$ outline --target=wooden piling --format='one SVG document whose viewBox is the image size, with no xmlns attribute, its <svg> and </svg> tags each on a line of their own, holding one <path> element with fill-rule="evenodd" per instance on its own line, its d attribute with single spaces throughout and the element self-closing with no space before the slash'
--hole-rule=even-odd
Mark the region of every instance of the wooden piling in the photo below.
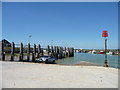
<svg viewBox="0 0 120 90">
<path fill-rule="evenodd" d="M 65 50 L 64 54 L 65 52 L 65 58 L 66 56 L 66 46 L 64 52 Z"/>
<path fill-rule="evenodd" d="M 69 49 L 69 48 L 67 48 L 67 57 L 69 57 L 69 52 L 70 54 Z"/>
<path fill-rule="evenodd" d="M 74 57 L 74 48 L 72 48 L 72 57 Z"/>
<path fill-rule="evenodd" d="M 29 63 L 30 57 L 30 43 L 28 43 L 27 54 L 27 60 Z"/>
<path fill-rule="evenodd" d="M 58 46 L 55 46 L 54 49 L 54 55 L 57 60 L 58 58 L 59 49 Z"/>
<path fill-rule="evenodd" d="M 23 43 L 21 41 L 20 48 L 20 56 L 19 60 L 22 61 L 23 61 Z"/>
<path fill-rule="evenodd" d="M 53 48 L 54 52 L 53 56 L 54 55 L 55 58 L 56 56 L 56 46 L 54 46 L 54 50 Z"/>
<path fill-rule="evenodd" d="M 71 48 L 69 48 L 69 57 L 71 57 Z"/>
<path fill-rule="evenodd" d="M 36 56 L 36 44 L 34 44 L 34 46 L 32 54 L 32 60 L 34 63 Z"/>
<path fill-rule="evenodd" d="M 36 53 L 32 52 L 32 62 L 36 61 L 35 60 L 35 54 Z"/>
<path fill-rule="evenodd" d="M 43 56 L 44 55 L 43 50 L 43 48 L 41 48 L 41 56 Z"/>
<path fill-rule="evenodd" d="M 50 46 L 49 45 L 47 46 L 48 56 L 50 53 Z"/>
<path fill-rule="evenodd" d="M 35 57 L 36 55 L 36 44 L 34 44 L 34 46 L 33 50 Z"/>
<path fill-rule="evenodd" d="M 59 51 L 59 47 L 57 45 L 56 52 L 56 56 L 58 60 Z"/>
<path fill-rule="evenodd" d="M 62 59 L 62 47 L 59 47 L 59 59 Z"/>
<path fill-rule="evenodd" d="M 61 53 L 62 59 L 64 57 L 63 52 L 63 47 L 61 47 Z"/>
<path fill-rule="evenodd" d="M 5 61 L 5 57 L 4 46 L 4 42 L 2 40 L 1 47 L 1 57 L 2 61 Z"/>
<path fill-rule="evenodd" d="M 38 45 L 38 54 L 37 55 L 39 56 L 37 56 L 39 59 L 41 51 L 41 47 L 39 43 Z"/>
<path fill-rule="evenodd" d="M 51 55 L 53 58 L 54 54 L 53 45 L 52 47 L 51 45 Z"/>
<path fill-rule="evenodd" d="M 15 46 L 14 42 L 12 42 L 11 47 L 11 61 L 14 61 L 14 52 Z"/>
</svg>

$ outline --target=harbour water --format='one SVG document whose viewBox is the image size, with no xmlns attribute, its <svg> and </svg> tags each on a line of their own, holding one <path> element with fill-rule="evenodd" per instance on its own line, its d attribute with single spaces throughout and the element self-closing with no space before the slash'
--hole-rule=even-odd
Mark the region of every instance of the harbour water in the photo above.
<svg viewBox="0 0 120 90">
<path fill-rule="evenodd" d="M 72 65 L 70 64 L 74 65 L 72 64 L 78 64 L 82 61 L 84 61 L 96 64 L 97 65 L 103 66 L 104 64 L 104 55 L 102 54 L 98 54 L 84 53 L 75 53 L 75 56 L 74 57 L 64 58 L 66 59 L 61 59 L 56 62 L 59 64 L 63 64 Z M 107 55 L 108 59 L 108 66 L 111 67 L 116 68 L 120 68 L 120 66 L 118 66 L 118 59 L 120 59 L 120 56 L 111 55 Z"/>
</svg>

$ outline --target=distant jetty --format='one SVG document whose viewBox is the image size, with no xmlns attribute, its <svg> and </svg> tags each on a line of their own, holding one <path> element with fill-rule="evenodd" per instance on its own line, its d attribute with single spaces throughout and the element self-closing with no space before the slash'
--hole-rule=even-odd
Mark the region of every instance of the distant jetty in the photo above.
<svg viewBox="0 0 120 90">
<path fill-rule="evenodd" d="M 54 57 L 57 59 L 60 59 L 68 57 L 74 57 L 74 48 L 68 47 L 57 46 L 53 46 L 47 45 L 45 48 L 41 47 L 41 45 L 40 44 L 36 45 L 37 44 L 32 45 L 29 43 L 26 45 L 25 46 L 22 42 L 19 44 L 15 44 L 14 42 L 10 43 L 9 43 L 9 47 L 8 44 L 7 46 L 8 42 L 6 42 L 4 39 L 1 43 L 1 56 L 0 60 L 5 61 L 25 61 L 29 62 L 30 61 L 35 62 L 36 59 L 41 57 L 42 56 L 46 55 Z"/>
</svg>

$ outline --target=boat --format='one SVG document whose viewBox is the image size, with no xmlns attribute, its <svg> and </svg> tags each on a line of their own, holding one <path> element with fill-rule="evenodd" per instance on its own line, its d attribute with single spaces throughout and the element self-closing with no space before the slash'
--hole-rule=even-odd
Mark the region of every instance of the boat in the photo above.
<svg viewBox="0 0 120 90">
<path fill-rule="evenodd" d="M 108 53 L 105 54 L 113 55 L 113 52 L 109 51 Z"/>
<path fill-rule="evenodd" d="M 106 52 L 103 51 L 101 51 L 96 54 L 104 54 Z"/>
</svg>

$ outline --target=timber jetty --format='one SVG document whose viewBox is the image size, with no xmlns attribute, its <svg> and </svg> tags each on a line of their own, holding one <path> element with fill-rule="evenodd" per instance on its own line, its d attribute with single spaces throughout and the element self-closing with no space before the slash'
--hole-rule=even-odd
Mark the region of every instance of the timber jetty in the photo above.
<svg viewBox="0 0 120 90">
<path fill-rule="evenodd" d="M 41 47 L 41 45 L 40 44 L 36 45 L 37 44 L 31 45 L 29 42 L 27 45 L 23 45 L 22 41 L 20 44 L 15 44 L 13 41 L 9 47 L 6 47 L 4 44 L 6 43 L 2 42 L 1 45 L 1 56 L 0 60 L 5 61 L 24 61 L 31 62 L 35 62 L 36 59 L 41 57 L 42 56 L 46 55 L 54 57 L 57 59 L 60 59 L 68 57 L 74 57 L 74 48 L 68 47 L 57 46 L 53 46 L 47 45 L 46 48 Z"/>
</svg>

